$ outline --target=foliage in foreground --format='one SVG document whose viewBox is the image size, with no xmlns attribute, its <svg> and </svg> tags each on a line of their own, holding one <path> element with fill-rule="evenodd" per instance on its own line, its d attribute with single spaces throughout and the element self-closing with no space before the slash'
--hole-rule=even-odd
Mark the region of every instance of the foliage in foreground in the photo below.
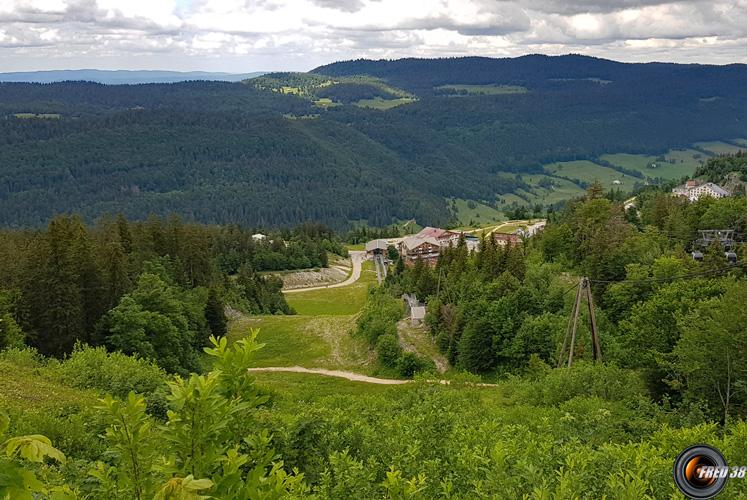
<svg viewBox="0 0 747 500">
<path fill-rule="evenodd" d="M 161 425 L 147 415 L 144 398 L 131 392 L 124 401 L 107 395 L 97 408 L 108 422 L 105 437 L 109 450 L 89 470 L 90 480 L 74 486 L 75 494 L 93 498 L 141 499 L 145 498 L 168 499 L 204 498 L 203 493 L 219 498 L 277 498 L 287 495 L 302 494 L 306 489 L 302 475 L 296 471 L 289 475 L 270 445 L 271 438 L 267 432 L 257 432 L 251 417 L 251 411 L 267 399 L 257 391 L 247 373 L 254 353 L 260 346 L 255 343 L 256 331 L 229 348 L 226 339 L 211 337 L 212 348 L 205 348 L 206 353 L 215 358 L 215 369 L 204 375 L 191 374 L 188 378 L 175 377 L 169 384 L 167 421 Z M 32 493 L 49 493 L 30 471 L 19 467 L 14 459 L 16 455 L 40 463 L 46 455 L 63 462 L 65 457 L 43 436 L 27 436 L 6 441 L 8 462 L 2 462 L 4 474 L 0 474 L 0 492 L 11 498 L 30 498 Z M 6 417 L 1 422 L 0 431 L 4 432 L 9 425 Z M 73 488 L 61 486 L 73 498 Z"/>
<path fill-rule="evenodd" d="M 352 383 L 298 375 L 299 387 L 286 386 L 268 402 L 267 391 L 245 372 L 257 348 L 253 334 L 232 347 L 218 340 L 208 352 L 214 360 L 213 372 L 171 380 L 164 421 L 148 416 L 143 398 L 132 393 L 121 400 L 108 396 L 100 400 L 92 415 L 103 420 L 104 431 L 95 426 L 82 429 L 65 428 L 66 415 L 55 416 L 64 433 L 74 432 L 90 446 L 99 447 L 85 432 L 101 435 L 103 449 L 84 452 L 68 445 L 60 446 L 66 457 L 64 463 L 48 458 L 42 463 L 29 463 L 16 453 L 0 458 L 0 469 L 36 479 L 33 485 L 39 498 L 318 498 L 322 499 L 531 498 L 663 498 L 674 493 L 670 467 L 677 453 L 695 441 L 719 446 L 731 463 L 747 461 L 747 425 L 735 419 L 723 427 L 702 421 L 702 417 L 671 411 L 650 401 L 644 381 L 638 373 L 617 367 L 578 362 L 572 369 L 551 369 L 536 359 L 527 375 L 510 379 L 491 388 L 456 381 L 449 387 L 421 382 L 388 388 L 359 387 L 349 393 Z M 52 445 L 27 426 L 28 442 L 41 449 Z M 732 497 L 747 493 L 744 482 L 733 481 L 726 493 Z M 52 364 L 33 369 L 53 377 L 66 372 Z M 23 364 L 23 355 L 10 353 L 6 359 Z M 96 359 L 100 350 L 85 350 L 87 359 Z M 84 372 L 88 365 L 77 359 L 74 364 Z M 109 362 L 111 366 L 124 361 L 118 357 Z M 282 381 L 282 374 L 264 380 Z"/>
</svg>

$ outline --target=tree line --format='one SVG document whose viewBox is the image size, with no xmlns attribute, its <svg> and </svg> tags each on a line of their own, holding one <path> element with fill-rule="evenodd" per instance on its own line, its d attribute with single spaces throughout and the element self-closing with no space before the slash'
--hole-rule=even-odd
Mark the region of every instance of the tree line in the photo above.
<svg viewBox="0 0 747 500">
<path fill-rule="evenodd" d="M 281 292 L 282 282 L 278 277 L 259 275 L 260 271 L 327 266 L 327 252 L 344 253 L 344 249 L 331 230 L 321 225 L 307 224 L 280 232 L 272 232 L 255 239 L 253 230 L 236 226 L 224 227 L 185 223 L 175 216 L 164 219 L 153 216 L 142 222 L 133 222 L 120 215 L 116 217 L 104 217 L 89 227 L 78 216 L 57 216 L 42 230 L 1 230 L 0 242 L 0 346 L 17 345 L 23 340 L 47 356 L 62 356 L 71 352 L 76 344 L 104 345 L 111 349 L 155 360 L 170 372 L 186 373 L 199 370 L 199 353 L 210 335 L 225 335 L 227 322 L 224 311 L 226 304 L 250 314 L 293 314 Z"/>
<path fill-rule="evenodd" d="M 454 366 L 474 373 L 499 375 L 522 373 L 538 363 L 556 367 L 569 323 L 571 306 L 581 275 L 590 278 L 605 362 L 640 371 L 653 398 L 677 406 L 683 413 L 702 414 L 724 421 L 747 412 L 747 396 L 742 389 L 747 380 L 744 363 L 737 361 L 747 355 L 746 317 L 740 304 L 747 300 L 747 285 L 743 263 L 729 264 L 719 243 L 705 249 L 702 263 L 690 257 L 700 229 L 733 229 L 743 236 L 747 230 L 747 197 L 703 198 L 693 203 L 653 186 L 638 195 L 637 205 L 626 212 L 620 201 L 610 201 L 599 185 L 592 185 L 586 196 L 569 203 L 562 211 L 554 212 L 544 232 L 520 244 L 499 246 L 489 236 L 481 241 L 481 252 L 469 253 L 463 241 L 443 251 L 435 268 L 418 263 L 410 268 L 398 265 L 387 281 L 393 296 L 409 291 L 428 302 L 427 324 L 434 340 Z M 591 360 L 592 352 L 586 311 L 579 322 L 579 339 L 573 358 Z M 740 260 L 746 257 L 741 243 L 734 248 Z"/>
</svg>

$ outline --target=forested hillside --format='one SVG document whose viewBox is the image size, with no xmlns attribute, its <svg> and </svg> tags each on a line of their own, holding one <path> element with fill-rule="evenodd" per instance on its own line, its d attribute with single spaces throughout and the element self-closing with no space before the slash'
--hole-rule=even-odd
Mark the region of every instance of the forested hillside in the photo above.
<svg viewBox="0 0 747 500">
<path fill-rule="evenodd" d="M 27 333 L 25 341 L 47 355 L 63 356 L 71 352 L 76 343 L 83 342 L 149 358 L 168 371 L 182 373 L 199 368 L 196 352 L 206 345 L 209 335 L 226 335 L 225 305 L 246 313 L 293 314 L 281 292 L 282 282 L 279 278 L 261 276 L 257 272 L 327 266 L 328 252 L 347 254 L 334 235 L 324 226 L 309 224 L 287 231 L 272 233 L 257 242 L 249 230 L 234 226 L 217 227 L 183 223 L 176 216 L 165 220 L 152 216 L 144 222 L 132 223 L 122 217 L 101 219 L 89 228 L 78 218 L 61 216 L 51 220 L 46 230 L 30 231 L 0 230 L 0 349 L 18 344 L 21 329 Z"/>
<path fill-rule="evenodd" d="M 559 161 L 596 158 L 606 153 L 644 153 L 655 155 L 699 141 L 747 138 L 747 69 L 743 66 L 633 65 L 576 56 L 554 58 L 535 56 L 515 59 L 465 59 L 343 62 L 320 68 L 310 74 L 278 73 L 241 83 L 204 82 L 108 86 L 79 82 L 43 84 L 1 83 L 0 88 L 0 218 L 2 224 L 39 226 L 57 213 L 76 212 L 90 220 L 105 212 L 120 212 L 135 220 L 174 212 L 191 221 L 279 226 L 317 219 L 341 230 L 357 220 L 379 227 L 414 218 L 422 224 L 445 225 L 454 219 L 444 198 L 474 199 L 496 207 L 499 196 L 533 188 L 518 173 L 551 175 L 543 180 L 548 190 L 584 188 L 545 171 L 543 165 Z M 630 171 L 613 164 L 613 173 Z M 558 195 L 548 205 L 569 198 Z M 656 182 L 655 170 L 645 174 Z M 672 170 L 668 178 L 683 177 Z"/>
</svg>

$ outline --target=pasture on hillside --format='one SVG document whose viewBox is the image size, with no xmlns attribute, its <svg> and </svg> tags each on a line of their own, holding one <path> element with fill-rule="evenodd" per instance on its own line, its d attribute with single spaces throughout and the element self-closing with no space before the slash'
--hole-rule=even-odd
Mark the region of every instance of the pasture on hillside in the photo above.
<svg viewBox="0 0 747 500">
<path fill-rule="evenodd" d="M 456 84 L 449 84 L 436 87 L 435 90 L 451 95 L 496 95 L 519 94 L 527 93 L 528 91 L 527 87 L 507 85 L 478 85 Z"/>
<path fill-rule="evenodd" d="M 642 180 L 586 160 L 577 160 L 579 161 L 560 162 L 549 164 L 544 167 L 548 173 L 574 181 L 580 181 L 590 184 L 596 181 L 600 182 L 605 189 L 619 189 L 624 192 L 629 192 L 633 190 L 634 184 Z M 619 185 L 613 184 L 614 181 L 621 181 Z"/>
<path fill-rule="evenodd" d="M 565 201 L 583 194 L 585 190 L 577 184 L 569 180 L 554 176 L 539 174 L 532 174 L 530 175 L 521 175 L 521 179 L 529 185 L 530 189 L 518 189 L 515 193 L 500 195 L 498 198 L 500 204 L 516 202 L 521 205 L 525 204 L 530 205 L 536 204 L 549 205 Z"/>
<path fill-rule="evenodd" d="M 391 99 L 383 99 L 379 97 L 372 99 L 361 99 L 354 103 L 358 107 L 382 110 L 388 110 L 403 105 L 409 104 L 417 101 L 417 99 L 406 97 Z"/>
<path fill-rule="evenodd" d="M 361 276 L 359 280 L 348 286 L 336 288 L 330 288 L 287 294 L 286 299 L 289 305 L 295 310 L 298 315 L 306 316 L 351 315 L 357 313 L 364 305 L 369 286 L 376 282 L 376 275 L 372 261 L 365 261 L 362 266 Z"/>
<path fill-rule="evenodd" d="M 686 176 L 691 176 L 707 157 L 703 153 L 690 149 L 684 150 L 670 150 L 664 157 L 662 162 L 660 157 L 649 155 L 632 154 L 622 153 L 602 155 L 600 159 L 616 166 L 641 172 L 646 177 L 678 180 Z"/>
<path fill-rule="evenodd" d="M 450 199 L 449 202 L 453 212 L 454 212 L 458 221 L 458 227 L 463 228 L 482 227 L 505 220 L 503 213 L 492 207 L 476 201 L 460 199 Z"/>
<path fill-rule="evenodd" d="M 349 335 L 355 328 L 355 316 L 364 306 L 369 288 L 377 282 L 372 261 L 367 261 L 363 263 L 360 279 L 351 285 L 335 288 L 329 288 L 286 294 L 287 302 L 298 314 L 289 316 L 279 315 L 260 315 L 236 319 L 230 324 L 229 335 L 230 340 L 239 340 L 252 328 L 260 329 L 258 341 L 266 346 L 257 353 L 256 362 L 257 367 L 290 366 L 319 367 L 342 370 L 351 369 L 373 375 L 377 367 L 376 361 L 370 359 L 368 347 L 364 340 Z"/>
<path fill-rule="evenodd" d="M 705 142 L 698 142 L 693 145 L 696 147 L 705 150 L 717 155 L 733 154 L 746 149 L 746 148 L 720 141 L 709 141 Z"/>
</svg>

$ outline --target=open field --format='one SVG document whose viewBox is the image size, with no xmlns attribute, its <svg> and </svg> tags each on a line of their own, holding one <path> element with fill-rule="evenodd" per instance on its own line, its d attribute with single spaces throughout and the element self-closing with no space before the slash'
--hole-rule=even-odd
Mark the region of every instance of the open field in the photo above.
<svg viewBox="0 0 747 500">
<path fill-rule="evenodd" d="M 535 203 L 552 204 L 579 196 L 584 194 L 585 190 L 576 184 L 568 180 L 556 177 L 538 174 L 521 177 L 533 187 L 531 191 L 526 193 L 530 200 Z M 542 187 L 540 184 L 546 185 L 551 182 L 551 187 Z"/>
<path fill-rule="evenodd" d="M 49 113 L 36 114 L 34 113 L 16 113 L 13 117 L 20 119 L 57 119 L 61 118 L 61 114 Z"/>
<path fill-rule="evenodd" d="M 738 152 L 747 148 L 741 148 L 738 146 L 719 141 L 712 141 L 708 142 L 698 142 L 693 145 L 699 148 L 710 152 L 717 155 L 730 154 Z"/>
<path fill-rule="evenodd" d="M 665 161 L 659 161 L 657 156 L 630 154 L 623 153 L 602 155 L 600 159 L 620 167 L 641 172 L 645 176 L 653 178 L 675 179 L 679 179 L 685 176 L 691 176 L 695 170 L 706 158 L 703 153 L 690 149 L 685 150 L 670 150 L 664 157 Z M 656 165 L 655 169 L 652 165 Z"/>
<path fill-rule="evenodd" d="M 494 95 L 517 94 L 528 93 L 528 88 L 520 86 L 498 85 L 468 85 L 457 84 L 453 85 L 443 85 L 435 88 L 440 91 L 453 92 L 457 95 L 464 93 L 471 95 Z"/>
<path fill-rule="evenodd" d="M 455 210 L 460 228 L 479 227 L 489 224 L 493 224 L 505 220 L 505 216 L 500 211 L 482 203 L 460 199 L 452 199 L 448 201 Z"/>
<path fill-rule="evenodd" d="M 549 205 L 561 202 L 578 196 L 584 193 L 584 189 L 570 180 L 544 174 L 524 174 L 520 176 L 525 182 L 531 186 L 529 189 L 520 189 L 513 193 L 509 193 L 498 195 L 497 199 L 500 207 L 506 205 L 516 204 L 521 205 L 531 205 L 538 204 Z"/>
<path fill-rule="evenodd" d="M 325 108 L 338 106 L 342 104 L 333 101 L 332 99 L 328 98 L 321 98 L 314 101 L 314 105 Z"/>
<path fill-rule="evenodd" d="M 551 174 L 564 177 L 568 179 L 591 183 L 599 181 L 605 189 L 619 188 L 622 191 L 631 191 L 635 182 L 641 182 L 641 179 L 636 178 L 586 160 L 578 160 L 580 161 L 561 162 L 550 164 L 545 166 L 545 170 Z M 612 183 L 617 180 L 623 183 L 617 186 Z"/>
<path fill-rule="evenodd" d="M 381 110 L 388 110 L 403 105 L 412 103 L 417 101 L 417 99 L 406 97 L 391 99 L 383 99 L 378 97 L 373 99 L 362 99 L 354 103 L 355 105 L 360 107 Z"/>
<path fill-rule="evenodd" d="M 92 405 L 98 400 L 95 392 L 82 390 L 70 387 L 60 382 L 41 377 L 35 367 L 26 367 L 18 363 L 7 361 L 0 361 L 0 408 L 11 409 L 16 408 L 26 410 L 34 409 L 39 410 L 49 407 L 57 408 L 74 405 Z"/>
<path fill-rule="evenodd" d="M 256 363 L 257 367 L 284 366 L 323 367 L 328 369 L 353 370 L 372 374 L 377 364 L 370 356 L 368 346 L 363 339 L 355 338 L 349 334 L 355 327 L 355 316 L 363 307 L 369 287 L 377 281 L 372 262 L 366 260 L 359 280 L 349 286 L 286 294 L 286 300 L 299 314 L 290 316 L 256 316 L 240 318 L 231 323 L 229 337 L 234 340 L 243 337 L 250 328 L 260 328 L 258 340 L 266 346 L 257 353 Z"/>
<path fill-rule="evenodd" d="M 259 386 L 271 391 L 273 403 L 296 408 L 301 401 L 308 402 L 331 396 L 354 396 L 366 394 L 392 394 L 406 389 L 401 385 L 382 385 L 351 381 L 335 377 L 329 377 L 299 373 L 279 372 L 256 372 L 252 374 Z"/>
<path fill-rule="evenodd" d="M 332 369 L 366 371 L 370 364 L 368 348 L 364 340 L 355 338 L 349 334 L 355 327 L 354 316 L 321 316 L 317 317 L 301 316 L 259 316 L 237 320 L 232 323 L 229 334 L 230 339 L 242 338 L 249 328 L 260 328 L 258 341 L 266 345 L 257 353 L 255 367 L 285 366 L 322 367 Z"/>
</svg>

